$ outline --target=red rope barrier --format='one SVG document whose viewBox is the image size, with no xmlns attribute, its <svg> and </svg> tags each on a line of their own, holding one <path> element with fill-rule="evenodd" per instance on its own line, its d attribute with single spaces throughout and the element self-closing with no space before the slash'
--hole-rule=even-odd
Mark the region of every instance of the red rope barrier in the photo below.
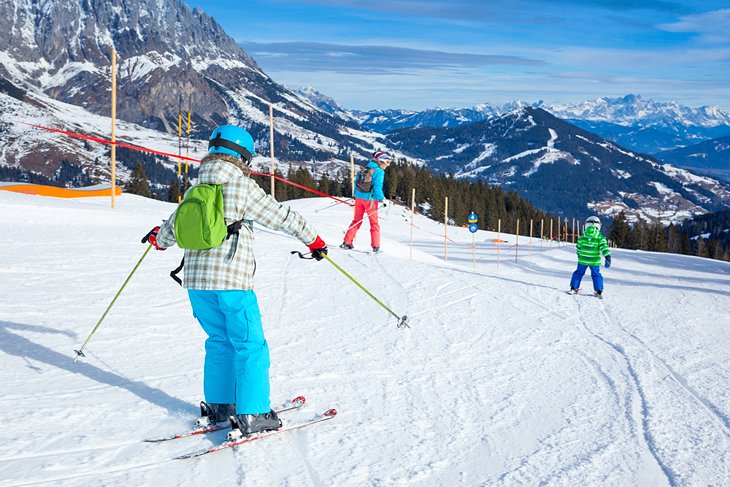
<svg viewBox="0 0 730 487">
<path fill-rule="evenodd" d="M 347 201 L 305 186 L 285 179 L 276 175 L 272 176 L 277 180 L 316 194 L 338 201 L 340 203 L 344 203 L 351 206 L 354 206 L 354 203 Z M 253 174 L 271 177 L 272 175 L 269 173 L 260 173 L 252 171 L 252 175 Z"/>
<path fill-rule="evenodd" d="M 107 145 L 112 145 L 142 152 L 150 153 L 167 157 L 200 163 L 200 159 L 169 153 L 118 141 L 113 142 L 109 140 L 98 137 L 52 128 L 30 123 L 19 121 L 15 121 L 18 123 L 71 137 L 90 141 Z M 353 206 L 355 204 L 333 196 L 291 181 L 273 174 L 274 178 L 280 181 L 321 196 L 326 197 L 348 205 Z M 270 173 L 263 173 L 251 170 L 251 174 L 270 177 L 273 175 Z"/>
<path fill-rule="evenodd" d="M 29 126 L 79 139 L 87 140 L 107 145 L 113 145 L 134 150 L 160 155 L 172 158 L 182 159 L 194 162 L 200 162 L 200 160 L 193 158 L 160 151 L 117 141 L 113 142 L 109 140 L 98 137 L 46 127 L 39 125 L 23 122 L 16 122 Z"/>
<path fill-rule="evenodd" d="M 523 247 L 528 245 L 522 244 L 520 245 L 516 244 L 504 245 L 500 245 L 497 243 L 493 246 L 489 246 L 490 242 L 480 243 L 473 245 L 469 243 L 464 243 L 458 242 L 454 240 L 450 237 L 446 237 L 452 245 L 456 245 L 461 247 L 472 248 L 477 248 L 481 246 L 486 247 L 486 250 L 490 250 L 509 249 L 518 246 Z M 432 232 L 419 227 L 414 224 L 410 224 L 415 228 L 422 231 L 422 232 L 442 238 L 446 235 Z"/>
</svg>

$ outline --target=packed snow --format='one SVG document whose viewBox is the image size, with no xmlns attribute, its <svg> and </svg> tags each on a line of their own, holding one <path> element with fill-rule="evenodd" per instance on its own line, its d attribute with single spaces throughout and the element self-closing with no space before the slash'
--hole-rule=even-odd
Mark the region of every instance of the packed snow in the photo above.
<svg viewBox="0 0 730 487">
<path fill-rule="evenodd" d="M 398 329 L 395 319 L 326 261 L 299 260 L 290 250 L 307 250 L 300 242 L 258 226 L 256 233 L 256 286 L 272 356 L 272 403 L 303 394 L 309 399 L 304 409 L 283 416 L 294 421 L 334 407 L 340 413 L 332 421 L 189 461 L 171 458 L 223 440 L 225 431 L 155 445 L 142 440 L 189 429 L 202 399 L 203 333 L 193 317 L 185 292 L 167 276 L 183 255 L 179 249 L 149 252 L 75 365 L 72 358 L 144 252 L 140 237 L 174 210 L 174 205 L 123 194 L 111 210 L 109 198 L 55 199 L 0 191 L 2 221 L 0 273 L 0 378 L 4 388 L 0 403 L 6 414 L 0 446 L 0 485 L 37 485 L 313 485 L 505 486 L 520 485 L 730 485 L 730 263 L 685 256 L 613 249 L 613 267 L 605 270 L 605 300 L 592 298 L 590 277 L 586 276 L 579 296 L 565 294 L 576 261 L 574 245 L 502 234 L 498 251 L 495 233 L 450 227 L 446 261 L 442 225 L 416 216 L 411 259 L 409 211 L 391 203 L 382 212 L 383 254 L 343 251 L 337 247 L 352 216 L 351 208 L 318 197 L 289 203 L 311 221 L 330 246 L 330 257 L 399 315 L 408 315 L 411 327 Z M 367 222 L 354 242 L 358 250 L 369 249 Z"/>
</svg>

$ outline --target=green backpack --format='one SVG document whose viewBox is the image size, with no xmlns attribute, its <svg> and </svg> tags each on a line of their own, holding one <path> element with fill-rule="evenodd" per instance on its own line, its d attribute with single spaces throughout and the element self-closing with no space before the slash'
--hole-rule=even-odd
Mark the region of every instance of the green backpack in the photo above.
<svg viewBox="0 0 730 487">
<path fill-rule="evenodd" d="M 174 232 L 177 243 L 180 248 L 187 249 L 204 250 L 219 247 L 230 232 L 224 220 L 224 207 L 222 185 L 212 184 L 198 184 L 193 186 L 187 191 L 176 212 Z"/>
</svg>

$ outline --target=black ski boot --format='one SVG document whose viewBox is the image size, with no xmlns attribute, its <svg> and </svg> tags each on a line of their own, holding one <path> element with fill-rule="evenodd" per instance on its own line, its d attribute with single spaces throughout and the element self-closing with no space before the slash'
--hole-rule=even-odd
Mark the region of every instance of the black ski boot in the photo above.
<svg viewBox="0 0 730 487">
<path fill-rule="evenodd" d="M 235 404 L 223 404 L 200 402 L 201 415 L 196 422 L 196 427 L 205 428 L 213 424 L 227 421 L 230 415 L 235 414 Z"/>
<path fill-rule="evenodd" d="M 351 244 L 348 244 L 344 242 L 340 245 L 340 248 L 348 250 L 351 250 L 355 247 Z"/>
<path fill-rule="evenodd" d="M 239 414 L 230 416 L 231 427 L 232 429 L 228 436 L 229 441 L 233 441 L 244 436 L 248 436 L 267 431 L 276 430 L 282 427 L 282 423 L 275 411 L 271 410 L 269 413 L 255 414 Z"/>
<path fill-rule="evenodd" d="M 379 253 L 380 251 L 380 247 L 372 247 L 372 252 L 375 253 Z"/>
</svg>

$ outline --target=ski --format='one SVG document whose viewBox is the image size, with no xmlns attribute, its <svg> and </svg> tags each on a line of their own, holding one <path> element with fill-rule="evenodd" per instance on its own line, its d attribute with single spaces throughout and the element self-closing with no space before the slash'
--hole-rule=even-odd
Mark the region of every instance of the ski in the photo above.
<svg viewBox="0 0 730 487">
<path fill-rule="evenodd" d="M 595 292 L 591 294 L 583 294 L 579 293 L 580 289 L 575 289 L 577 290 L 570 290 L 565 292 L 569 295 L 577 295 L 594 297 L 598 299 L 603 299 L 603 295 L 596 292 Z"/>
<path fill-rule="evenodd" d="M 175 459 L 186 459 L 199 457 L 225 449 L 238 446 L 239 445 L 270 437 L 284 432 L 296 430 L 315 424 L 332 419 L 336 416 L 337 412 L 335 409 L 330 409 L 322 413 L 317 415 L 309 420 L 287 424 L 276 430 L 268 431 L 250 436 L 245 436 L 238 439 L 228 440 L 209 448 L 196 451 L 173 458 Z"/>
<path fill-rule="evenodd" d="M 351 252 L 363 254 L 371 254 L 372 252 L 359 249 L 345 249 L 341 247 L 337 247 L 340 249 L 346 252 Z"/>
<path fill-rule="evenodd" d="M 230 428 L 230 422 L 223 423 L 219 423 L 204 427 L 198 428 L 185 432 L 158 438 L 143 440 L 146 442 L 151 442 L 155 443 L 173 440 L 203 434 Z M 303 396 L 298 396 L 273 409 L 277 414 L 300 408 L 306 403 L 306 398 Z"/>
</svg>

